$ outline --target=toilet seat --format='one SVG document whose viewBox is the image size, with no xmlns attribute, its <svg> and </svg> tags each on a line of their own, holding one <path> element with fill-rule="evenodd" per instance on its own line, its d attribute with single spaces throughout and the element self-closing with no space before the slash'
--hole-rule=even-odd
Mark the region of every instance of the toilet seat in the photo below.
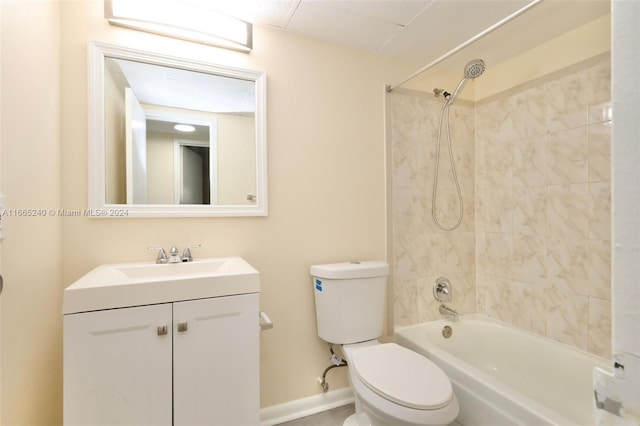
<svg viewBox="0 0 640 426">
<path fill-rule="evenodd" d="M 349 364 L 349 380 L 356 398 L 368 412 L 383 420 L 383 423 L 391 425 L 407 424 L 414 425 L 448 425 L 455 420 L 459 412 L 459 404 L 453 390 L 447 391 L 451 384 L 445 374 L 434 364 L 430 360 L 423 358 L 438 371 L 434 376 L 439 377 L 441 373 L 449 384 L 439 387 L 445 400 L 449 394 L 449 402 L 440 408 L 426 409 L 413 408 L 396 401 L 409 400 L 402 402 L 416 405 L 429 406 L 429 402 L 420 402 L 416 403 L 416 399 L 396 393 L 390 388 L 386 388 L 386 397 L 381 391 L 382 385 L 372 386 L 377 381 L 363 371 L 367 371 L 367 352 L 375 348 L 389 344 L 382 344 L 375 340 L 342 346 L 344 354 Z M 374 369 L 395 372 L 402 370 L 396 357 L 391 360 L 382 355 L 382 362 L 386 362 L 385 366 L 379 363 Z M 412 372 L 409 380 L 405 379 L 402 383 L 418 383 L 427 388 L 429 382 L 424 383 L 424 376 L 416 380 L 417 375 Z M 398 348 L 402 351 L 413 352 L 408 349 L 395 344 L 390 344 L 396 347 L 390 350 L 386 348 L 381 350 L 383 354 L 399 354 Z M 368 384 L 361 378 L 363 374 L 367 380 Z M 358 355 L 354 356 L 358 351 L 363 351 Z M 390 394 L 394 396 L 394 400 L 390 399 Z M 357 369 L 361 370 L 360 374 L 356 373 Z M 369 365 L 376 364 L 372 361 Z"/>
<path fill-rule="evenodd" d="M 351 353 L 350 367 L 363 384 L 378 395 L 392 402 L 408 408 L 420 410 L 436 410 L 449 405 L 454 397 L 452 386 L 448 378 L 440 368 L 430 360 L 410 350 L 393 343 L 368 346 L 358 348 Z"/>
</svg>

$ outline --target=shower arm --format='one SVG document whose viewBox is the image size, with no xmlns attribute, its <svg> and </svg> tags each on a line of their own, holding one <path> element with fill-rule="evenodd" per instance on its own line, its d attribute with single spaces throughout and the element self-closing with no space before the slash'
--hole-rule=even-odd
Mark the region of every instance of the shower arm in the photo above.
<svg viewBox="0 0 640 426">
<path fill-rule="evenodd" d="M 393 85 L 387 85 L 385 89 L 389 93 L 421 74 L 425 72 L 446 59 L 483 37 L 537 5 L 545 0 L 534 0 L 529 3 L 515 12 L 499 21 L 455 48 L 451 50 L 404 79 Z"/>
</svg>

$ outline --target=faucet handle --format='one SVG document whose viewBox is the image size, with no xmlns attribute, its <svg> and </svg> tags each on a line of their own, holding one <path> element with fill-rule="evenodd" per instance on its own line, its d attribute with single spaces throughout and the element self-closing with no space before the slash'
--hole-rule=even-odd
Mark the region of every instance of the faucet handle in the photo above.
<svg viewBox="0 0 640 426">
<path fill-rule="evenodd" d="M 185 262 L 191 262 L 193 259 L 191 253 L 191 248 L 200 248 L 202 244 L 198 244 L 196 245 L 190 245 L 186 246 L 183 252 L 182 257 L 182 261 Z"/>
<path fill-rule="evenodd" d="M 158 255 L 156 259 L 156 263 L 159 264 L 163 264 L 167 263 L 167 256 L 165 251 L 164 248 L 160 247 L 148 247 L 148 250 L 156 250 L 158 251 Z"/>
<path fill-rule="evenodd" d="M 437 301 L 442 303 L 451 302 L 453 297 L 453 288 L 451 282 L 445 277 L 440 277 L 435 280 L 433 287 L 433 293 L 434 297 Z"/>
</svg>

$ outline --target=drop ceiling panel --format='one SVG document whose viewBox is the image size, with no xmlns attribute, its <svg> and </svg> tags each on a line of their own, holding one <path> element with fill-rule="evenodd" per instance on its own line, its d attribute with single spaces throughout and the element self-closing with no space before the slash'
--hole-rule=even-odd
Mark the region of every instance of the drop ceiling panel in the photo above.
<svg viewBox="0 0 640 426">
<path fill-rule="evenodd" d="M 336 5 L 328 8 L 324 3 L 303 2 L 298 8 L 286 29 L 316 39 L 345 45 L 359 49 L 374 50 L 377 46 L 397 33 L 400 29 L 399 25 L 388 22 L 383 22 L 357 12 L 345 6 Z"/>
<path fill-rule="evenodd" d="M 406 24 L 412 19 L 413 15 L 425 7 L 428 1 L 417 2 L 367 1 L 302 1 L 296 10 L 289 24 L 285 29 L 314 38 L 374 52 L 404 29 Z"/>
<path fill-rule="evenodd" d="M 501 1 L 460 1 L 438 0 L 425 9 L 403 32 L 378 52 L 382 54 L 400 58 L 407 61 L 418 62 L 425 64 L 437 58 L 524 6 L 529 1 L 523 0 Z"/>
<path fill-rule="evenodd" d="M 285 28 L 298 7 L 300 0 L 284 0 L 270 1 L 259 1 L 254 13 L 243 18 L 246 21 L 269 25 L 281 28 Z M 238 4 L 237 0 L 230 0 Z"/>
<path fill-rule="evenodd" d="M 214 0 L 181 0 L 201 3 L 217 9 L 223 3 L 233 8 L 228 13 L 250 22 L 277 27 L 308 37 L 397 58 L 420 67 L 429 63 L 518 10 L 533 0 Z M 437 67 L 459 71 L 469 59 L 479 57 L 484 58 L 488 66 L 496 64 L 609 13 L 611 0 L 545 0 L 493 33 L 478 41 Z"/>
</svg>

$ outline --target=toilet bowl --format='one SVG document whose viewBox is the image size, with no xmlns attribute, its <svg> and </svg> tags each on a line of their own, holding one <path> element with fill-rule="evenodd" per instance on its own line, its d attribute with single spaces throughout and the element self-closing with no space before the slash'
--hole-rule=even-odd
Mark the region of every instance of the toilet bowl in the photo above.
<svg viewBox="0 0 640 426">
<path fill-rule="evenodd" d="M 382 261 L 353 262 L 311 266 L 310 270 L 314 289 L 318 336 L 327 342 L 340 345 L 348 365 L 348 374 L 356 405 L 356 413 L 345 421 L 344 426 L 434 426 L 447 425 L 454 421 L 459 411 L 458 402 L 448 378 L 430 359 L 393 343 L 381 343 L 377 340 L 383 332 L 388 264 Z"/>
<path fill-rule="evenodd" d="M 356 413 L 344 422 L 344 426 L 364 426 L 447 425 L 454 421 L 458 414 L 459 409 L 458 402 L 448 378 L 432 361 L 410 350 L 393 343 L 380 343 L 376 340 L 355 344 L 343 345 L 342 349 L 349 366 L 349 379 L 356 401 Z"/>
</svg>

